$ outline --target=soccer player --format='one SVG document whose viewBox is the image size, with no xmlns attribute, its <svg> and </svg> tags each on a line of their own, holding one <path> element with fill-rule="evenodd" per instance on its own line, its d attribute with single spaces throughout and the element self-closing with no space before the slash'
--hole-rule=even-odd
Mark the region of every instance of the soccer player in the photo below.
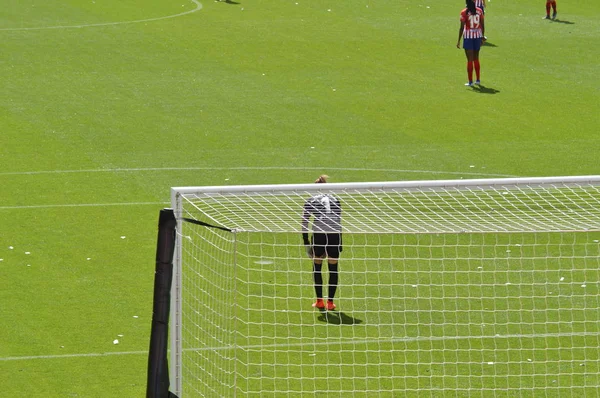
<svg viewBox="0 0 600 398">
<path fill-rule="evenodd" d="M 338 284 L 338 260 L 342 248 L 341 205 L 339 200 L 331 194 L 321 193 L 308 198 L 303 206 L 302 223 L 302 237 L 308 255 L 313 261 L 313 271 L 314 287 L 316 295 L 316 301 L 312 306 L 320 309 L 335 310 L 334 298 Z M 327 302 L 323 301 L 323 287 L 322 264 L 325 257 L 327 258 L 329 277 Z M 314 183 L 326 183 L 328 176 L 322 174 Z M 312 238 L 309 239 L 309 225 L 311 217 L 313 217 L 312 228 Z"/>
<path fill-rule="evenodd" d="M 475 6 L 481 9 L 483 13 L 484 16 L 485 14 L 486 0 L 474 0 Z M 485 40 L 487 40 L 487 37 L 484 36 Z"/>
<path fill-rule="evenodd" d="M 474 0 L 475 6 L 482 9 L 483 14 L 485 14 L 485 10 L 486 2 L 485 0 Z"/>
<path fill-rule="evenodd" d="M 461 11 L 460 18 L 460 25 L 456 47 L 460 49 L 460 42 L 463 37 L 463 46 L 467 60 L 467 66 L 468 82 L 464 85 L 469 86 L 473 86 L 473 70 L 475 70 L 476 76 L 475 84 L 480 85 L 480 67 L 479 56 L 480 48 L 485 39 L 485 28 L 483 11 L 475 6 L 474 0 L 466 0 L 466 8 Z"/>
<path fill-rule="evenodd" d="M 547 0 L 546 3 L 546 15 L 543 19 L 556 19 L 557 15 L 557 5 L 555 0 Z M 550 11 L 552 7 L 553 13 L 551 18 L 550 16 Z"/>
</svg>

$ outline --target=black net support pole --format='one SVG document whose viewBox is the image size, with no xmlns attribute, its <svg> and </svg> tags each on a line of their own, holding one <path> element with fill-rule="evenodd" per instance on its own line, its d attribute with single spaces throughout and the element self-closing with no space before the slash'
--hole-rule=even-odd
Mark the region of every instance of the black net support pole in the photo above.
<svg viewBox="0 0 600 398">
<path fill-rule="evenodd" d="M 176 398 L 174 394 L 169 392 L 169 373 L 167 348 L 168 350 L 168 336 L 170 305 L 171 299 L 170 293 L 173 276 L 173 263 L 176 234 L 176 219 L 173 209 L 166 209 L 160 210 L 157 244 L 153 301 L 153 310 L 148 365 L 147 398 Z"/>
</svg>

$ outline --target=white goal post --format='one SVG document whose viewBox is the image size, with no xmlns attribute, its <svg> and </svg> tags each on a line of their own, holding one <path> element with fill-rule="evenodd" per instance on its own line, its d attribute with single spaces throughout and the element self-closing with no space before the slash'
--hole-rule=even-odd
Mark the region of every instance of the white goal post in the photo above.
<svg viewBox="0 0 600 398">
<path fill-rule="evenodd" d="M 417 397 L 568 397 L 598 396 L 600 389 L 600 176 L 307 184 L 172 188 L 172 204 L 177 222 L 169 334 L 171 386 L 177 397 L 251 396 L 256 397 L 304 396 Z M 343 247 L 339 260 L 339 279 L 334 312 L 312 308 L 315 297 L 312 260 L 307 257 L 302 238 L 302 212 L 306 199 L 318 194 L 331 194 L 341 202 Z M 323 265 L 324 291 L 328 280 L 327 265 Z"/>
</svg>

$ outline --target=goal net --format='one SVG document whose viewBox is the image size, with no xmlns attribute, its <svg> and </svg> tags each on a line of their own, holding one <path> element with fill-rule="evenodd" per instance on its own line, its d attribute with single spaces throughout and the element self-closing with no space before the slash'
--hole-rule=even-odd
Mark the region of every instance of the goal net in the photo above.
<svg viewBox="0 0 600 398">
<path fill-rule="evenodd" d="M 177 220 L 170 335 L 172 388 L 178 397 L 250 396 L 261 397 L 298 396 L 465 397 L 568 397 L 595 396 L 600 392 L 600 176 L 430 181 L 172 188 L 172 204 Z M 315 299 L 312 259 L 307 257 L 302 238 L 302 210 L 306 199 L 318 194 L 330 194 L 341 201 L 343 249 L 339 259 L 339 280 L 333 312 L 311 307 Z M 323 262 L 323 292 L 327 295 L 327 259 Z"/>
</svg>

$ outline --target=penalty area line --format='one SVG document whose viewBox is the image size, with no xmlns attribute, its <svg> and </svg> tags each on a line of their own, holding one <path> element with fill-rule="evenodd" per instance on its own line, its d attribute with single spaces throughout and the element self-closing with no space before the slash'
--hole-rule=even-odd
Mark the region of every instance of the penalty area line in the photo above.
<svg viewBox="0 0 600 398">
<path fill-rule="evenodd" d="M 239 167 L 167 167 L 127 168 L 97 169 L 65 170 L 59 170 L 8 172 L 0 172 L 0 176 L 17 175 L 69 174 L 82 173 L 113 173 L 136 172 L 157 172 L 180 171 L 200 171 L 205 170 L 228 171 L 245 171 L 264 170 L 287 171 L 324 170 L 325 169 L 335 171 L 351 171 L 372 172 L 401 173 L 424 174 L 441 174 L 463 176 L 478 176 L 489 177 L 512 178 L 519 176 L 505 174 L 457 171 L 420 170 L 402 169 L 353 168 L 302 167 L 279 167 L 275 166 L 257 167 L 237 166 Z"/>
</svg>

